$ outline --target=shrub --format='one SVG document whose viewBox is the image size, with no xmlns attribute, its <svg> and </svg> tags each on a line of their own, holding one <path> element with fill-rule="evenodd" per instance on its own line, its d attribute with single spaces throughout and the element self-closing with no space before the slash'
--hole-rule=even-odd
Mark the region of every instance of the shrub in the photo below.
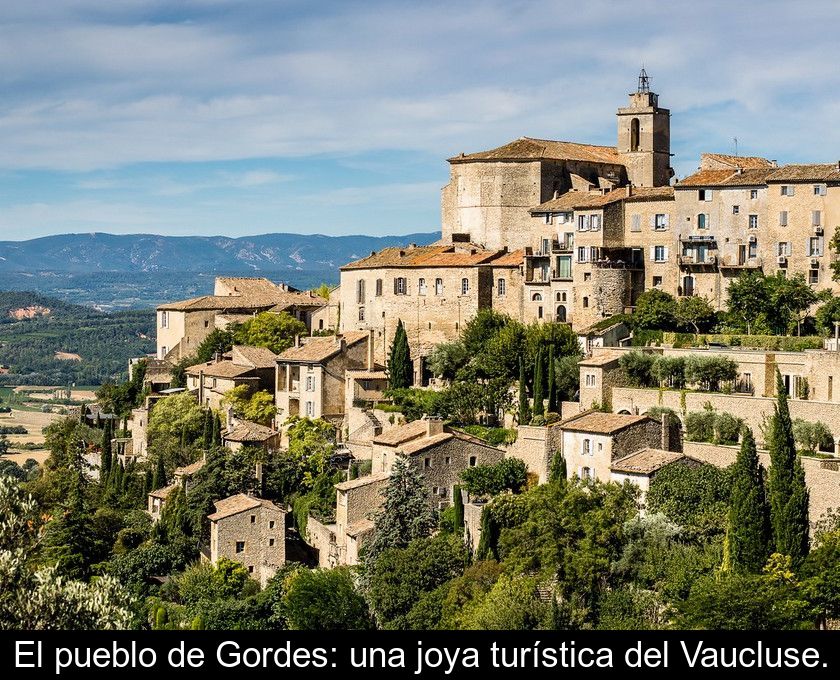
<svg viewBox="0 0 840 680">
<path fill-rule="evenodd" d="M 494 465 L 481 465 L 464 470 L 461 475 L 465 487 L 472 496 L 493 496 L 507 490 L 517 493 L 521 492 L 526 482 L 526 467 L 523 461 L 513 458 L 507 458 Z"/>
<path fill-rule="evenodd" d="M 673 357 L 657 356 L 651 369 L 652 377 L 661 384 L 666 384 L 671 387 L 681 389 L 685 384 L 685 359 L 682 357 Z"/>
<path fill-rule="evenodd" d="M 737 376 L 738 370 L 736 362 L 726 357 L 716 356 L 702 356 L 692 355 L 685 361 L 685 381 L 699 385 L 702 389 L 715 392 L 719 391 L 722 382 L 734 380 Z"/>
<path fill-rule="evenodd" d="M 647 387 L 653 384 L 652 370 L 656 357 L 652 354 L 639 351 L 632 351 L 622 355 L 619 361 L 619 365 L 625 372 L 631 385 L 639 387 Z"/>
<path fill-rule="evenodd" d="M 743 425 L 742 419 L 736 417 L 726 412 L 715 415 L 715 443 L 722 444 L 735 444 L 738 442 L 741 429 Z"/>
<path fill-rule="evenodd" d="M 793 424 L 793 428 L 794 438 L 796 442 L 807 455 L 814 455 L 817 451 L 826 450 L 833 450 L 834 446 L 834 440 L 831 431 L 825 423 L 819 421 L 815 422 L 809 422 L 802 419 L 794 419 Z"/>
<path fill-rule="evenodd" d="M 704 411 L 688 413 L 685 417 L 685 435 L 688 440 L 700 442 L 713 442 L 715 437 L 715 425 L 716 417 L 713 409 L 705 409 Z"/>
</svg>

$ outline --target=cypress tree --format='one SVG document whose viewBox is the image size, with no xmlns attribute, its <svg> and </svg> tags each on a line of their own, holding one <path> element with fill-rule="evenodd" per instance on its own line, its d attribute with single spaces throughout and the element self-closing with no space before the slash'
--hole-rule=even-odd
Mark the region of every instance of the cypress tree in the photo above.
<svg viewBox="0 0 840 680">
<path fill-rule="evenodd" d="M 556 451 L 551 462 L 551 467 L 549 473 L 549 482 L 564 482 L 567 478 L 567 467 L 564 455 L 561 451 Z"/>
<path fill-rule="evenodd" d="M 101 449 L 101 454 L 99 478 L 100 482 L 104 484 L 106 482 L 109 475 L 112 463 L 112 446 L 111 442 L 112 436 L 112 422 L 109 418 L 105 423 L 103 430 Z"/>
<path fill-rule="evenodd" d="M 455 529 L 463 531 L 464 523 L 464 508 L 460 484 L 453 487 L 453 502 L 455 519 L 454 520 Z"/>
<path fill-rule="evenodd" d="M 147 469 L 144 476 L 143 493 L 143 497 L 147 496 L 150 492 L 154 490 L 153 481 L 153 476 L 151 470 Z"/>
<path fill-rule="evenodd" d="M 548 412 L 558 413 L 557 395 L 555 372 L 554 344 L 549 345 L 548 360 Z"/>
<path fill-rule="evenodd" d="M 222 442 L 221 439 L 221 433 L 222 429 L 220 416 L 217 413 L 214 417 L 213 428 L 212 445 L 215 447 L 220 447 Z"/>
<path fill-rule="evenodd" d="M 727 534 L 728 540 L 728 564 L 733 571 L 740 573 L 760 573 L 768 558 L 768 509 L 764 486 L 763 469 L 759 462 L 754 438 L 751 430 L 745 426 L 742 432 L 742 440 L 740 449 L 733 467 L 731 503 L 728 518 Z"/>
<path fill-rule="evenodd" d="M 413 382 L 413 371 L 409 347 L 406 333 L 402 321 L 399 319 L 391 347 L 388 365 L 389 377 L 389 385 L 390 389 L 400 389 L 412 387 Z"/>
<path fill-rule="evenodd" d="M 519 359 L 519 423 L 524 426 L 530 422 L 530 412 L 529 403 L 527 395 L 527 388 L 525 374 L 525 364 L 521 356 Z"/>
<path fill-rule="evenodd" d="M 124 469 L 121 463 L 118 460 L 114 466 L 114 474 L 112 477 L 112 490 L 115 495 L 120 495 L 124 489 Z"/>
<path fill-rule="evenodd" d="M 183 426 L 181 431 L 180 444 L 181 451 L 187 447 L 187 433 L 186 426 Z"/>
<path fill-rule="evenodd" d="M 476 559 L 480 560 L 497 559 L 497 539 L 496 532 L 497 528 L 496 523 L 492 515 L 492 511 L 489 505 L 485 505 L 483 509 L 481 518 L 479 543 L 476 552 Z"/>
<path fill-rule="evenodd" d="M 166 483 L 166 476 L 164 464 L 162 456 L 158 455 L 156 463 L 156 467 L 152 479 L 152 483 L 153 491 L 162 488 Z"/>
<path fill-rule="evenodd" d="M 771 465 L 769 473 L 770 509 L 773 543 L 773 549 L 777 552 L 790 556 L 795 564 L 807 554 L 808 520 L 808 492 L 804 485 L 804 475 L 797 457 L 787 394 L 781 375 L 777 370 L 776 382 L 777 396 L 770 428 L 769 443 Z"/>
<path fill-rule="evenodd" d="M 210 448 L 212 441 L 212 428 L 211 413 L 210 409 L 205 409 L 204 413 L 203 432 L 202 436 L 203 446 L 205 449 Z"/>
<path fill-rule="evenodd" d="M 544 397 L 543 363 L 542 348 L 539 348 L 536 355 L 534 370 L 534 384 L 533 391 L 534 395 L 532 412 L 535 417 L 544 415 Z"/>
</svg>

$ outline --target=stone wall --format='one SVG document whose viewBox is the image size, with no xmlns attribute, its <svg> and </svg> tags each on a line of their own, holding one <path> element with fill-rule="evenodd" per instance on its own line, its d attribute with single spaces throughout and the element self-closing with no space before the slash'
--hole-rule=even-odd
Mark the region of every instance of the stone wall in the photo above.
<svg viewBox="0 0 840 680">
<path fill-rule="evenodd" d="M 537 474 L 540 485 L 548 481 L 553 456 L 562 449 L 562 431 L 558 424 L 554 424 L 544 427 L 521 425 L 517 427 L 517 440 L 506 449 L 505 457 L 518 459 L 524 462 L 529 473 Z"/>
<path fill-rule="evenodd" d="M 805 480 L 809 490 L 810 498 L 809 516 L 812 524 L 822 518 L 828 510 L 840 508 L 840 470 L 836 461 L 829 461 L 806 457 L 800 457 L 805 473 Z M 720 467 L 727 467 L 735 462 L 738 450 L 737 446 L 726 446 L 692 442 L 684 442 L 684 453 L 692 458 Z M 767 469 L 770 465 L 770 457 L 766 451 L 759 451 L 760 462 Z"/>
<path fill-rule="evenodd" d="M 274 573 L 285 564 L 285 512 L 279 508 L 273 509 L 263 505 L 211 522 L 211 558 L 214 562 L 223 556 L 244 565 L 263 588 Z M 236 542 L 244 542 L 244 549 L 241 553 L 236 551 Z M 270 528 L 270 521 L 275 524 Z M 255 518 L 252 523 L 251 516 Z M 273 541 L 273 545 L 268 544 Z"/>
<path fill-rule="evenodd" d="M 469 502 L 464 504 L 464 536 L 467 547 L 474 553 L 478 548 L 481 536 L 481 518 L 486 503 Z"/>
<path fill-rule="evenodd" d="M 307 518 L 306 538 L 306 542 L 318 551 L 318 567 L 323 568 L 332 568 L 338 565 L 338 549 L 335 531 L 336 531 L 336 524 L 327 525 L 323 524 L 311 516 Z"/>
</svg>

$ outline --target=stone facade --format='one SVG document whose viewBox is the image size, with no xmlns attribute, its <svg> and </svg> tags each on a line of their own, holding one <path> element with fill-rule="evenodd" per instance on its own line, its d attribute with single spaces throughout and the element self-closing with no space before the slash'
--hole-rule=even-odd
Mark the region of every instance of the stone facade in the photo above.
<svg viewBox="0 0 840 680">
<path fill-rule="evenodd" d="M 216 512 L 208 516 L 210 523 L 210 559 L 214 564 L 222 556 L 243 564 L 263 588 L 269 579 L 285 564 L 285 510 L 268 501 L 240 494 L 215 502 Z"/>
<path fill-rule="evenodd" d="M 558 422 L 544 427 L 521 425 L 517 427 L 517 440 L 509 446 L 504 457 L 520 459 L 525 463 L 527 471 L 537 477 L 538 483 L 542 484 L 548 481 L 552 462 L 555 455 L 562 451 L 562 431 Z"/>
</svg>

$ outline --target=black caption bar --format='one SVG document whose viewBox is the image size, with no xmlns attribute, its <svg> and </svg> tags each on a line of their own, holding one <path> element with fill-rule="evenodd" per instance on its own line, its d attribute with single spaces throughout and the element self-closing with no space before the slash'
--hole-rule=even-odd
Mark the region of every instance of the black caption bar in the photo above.
<svg viewBox="0 0 840 680">
<path fill-rule="evenodd" d="M 504 677 L 555 677 L 558 669 L 596 675 L 688 673 L 703 674 L 752 669 L 768 673 L 789 673 L 793 670 L 811 675 L 836 675 L 840 662 L 840 638 L 833 632 L 626 632 L 343 632 L 18 632 L 3 635 L 1 669 L 14 672 L 16 678 L 74 678 L 106 673 L 134 677 L 151 677 L 160 671 L 192 674 L 230 671 L 255 676 L 285 674 L 323 676 L 361 677 L 372 672 L 386 672 L 391 677 L 435 678 Z"/>
</svg>

